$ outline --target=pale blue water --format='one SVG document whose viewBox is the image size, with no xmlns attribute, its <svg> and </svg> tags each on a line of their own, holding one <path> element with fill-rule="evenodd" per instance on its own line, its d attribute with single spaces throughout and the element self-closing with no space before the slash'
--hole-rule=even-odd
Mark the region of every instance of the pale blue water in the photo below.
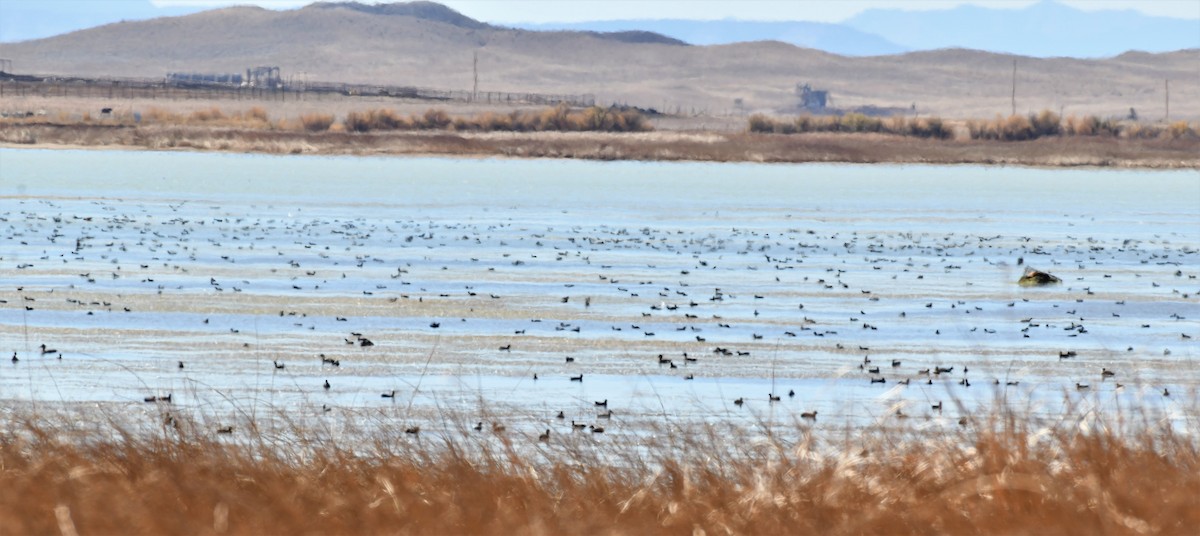
<svg viewBox="0 0 1200 536">
<path fill-rule="evenodd" d="M 20 363 L 0 365 L 0 398 L 8 404 L 91 404 L 148 412 L 143 396 L 173 392 L 175 406 L 219 420 L 264 407 L 300 415 L 386 415 L 425 423 L 446 412 L 480 413 L 485 405 L 534 430 L 559 424 L 553 413 L 596 423 L 592 401 L 610 399 L 613 429 L 645 419 L 794 420 L 799 412 L 819 409 L 823 423 L 859 423 L 886 416 L 900 404 L 910 415 L 931 416 L 927 403 L 946 399 L 945 419 L 957 421 L 949 400 L 988 401 L 999 392 L 1053 416 L 1067 399 L 1194 411 L 1200 329 L 1200 174 L 1194 171 L 1055 170 L 958 166 L 688 164 L 233 155 L 190 153 L 0 149 L 0 349 L 18 352 Z M 1018 259 L 1061 276 L 1064 284 L 1047 288 L 1020 288 Z M 370 349 L 345 345 L 353 331 L 376 342 Z M 920 369 L 955 366 L 928 385 Z M 62 351 L 62 361 L 37 349 L 43 342 Z M 342 359 L 342 367 L 321 365 L 320 353 Z M 677 369 L 658 364 L 658 353 L 675 362 Z M 1104 381 L 1102 367 L 1119 373 Z M 378 396 L 395 388 L 395 401 Z"/>
</svg>

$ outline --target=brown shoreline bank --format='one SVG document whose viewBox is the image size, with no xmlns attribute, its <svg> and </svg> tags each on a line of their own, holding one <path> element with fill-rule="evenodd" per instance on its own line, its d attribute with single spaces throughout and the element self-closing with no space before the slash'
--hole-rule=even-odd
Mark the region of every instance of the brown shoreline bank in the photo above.
<svg viewBox="0 0 1200 536">
<path fill-rule="evenodd" d="M 1050 137 L 1021 142 L 986 140 L 939 140 L 870 133 L 763 134 L 696 131 L 661 131 L 626 133 L 588 132 L 463 132 L 447 131 L 321 132 L 198 125 L 157 125 L 22 123 L 0 124 L 0 146 L 17 147 L 126 148 L 156 150 L 190 150 L 272 154 L 362 155 L 426 155 L 460 157 L 562 158 L 604 160 L 801 163 L 810 162 L 864 163 L 1017 165 L 1047 167 L 1102 167 L 1168 169 L 1200 169 L 1200 139 L 1128 139 L 1105 137 Z"/>
</svg>

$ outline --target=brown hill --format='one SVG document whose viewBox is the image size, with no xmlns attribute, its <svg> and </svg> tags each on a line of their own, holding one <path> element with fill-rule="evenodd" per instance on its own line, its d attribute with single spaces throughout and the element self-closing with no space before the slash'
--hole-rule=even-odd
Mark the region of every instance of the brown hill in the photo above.
<svg viewBox="0 0 1200 536">
<path fill-rule="evenodd" d="M 714 46 L 692 46 L 650 33 L 537 32 L 487 25 L 434 3 L 377 5 L 320 3 L 287 12 L 248 7 L 219 9 L 185 16 L 112 24 L 45 39 L 0 45 L 0 57 L 13 59 L 15 72 L 101 76 L 162 76 L 167 72 L 237 73 L 256 65 L 279 65 L 285 77 L 304 75 L 308 80 L 409 85 L 454 89 L 472 88 L 472 56 L 478 54 L 480 90 L 596 94 L 598 103 L 619 102 L 663 109 L 719 113 L 760 111 L 779 112 L 795 106 L 794 86 L 802 81 L 831 92 L 833 106 L 915 107 L 919 113 L 958 117 L 989 117 L 1010 112 L 1013 59 L 1017 60 L 1017 112 L 1046 108 L 1071 114 L 1126 115 L 1132 107 L 1144 118 L 1161 118 L 1164 112 L 1164 80 L 1170 79 L 1171 117 L 1200 119 L 1200 49 L 1154 54 L 1132 52 L 1108 59 L 1032 58 L 956 49 L 862 58 L 843 57 L 777 42 L 759 42 Z"/>
</svg>

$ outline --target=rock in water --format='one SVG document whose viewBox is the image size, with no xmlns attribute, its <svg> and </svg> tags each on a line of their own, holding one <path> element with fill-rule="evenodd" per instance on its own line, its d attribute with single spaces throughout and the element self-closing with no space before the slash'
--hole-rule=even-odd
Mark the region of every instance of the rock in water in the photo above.
<svg viewBox="0 0 1200 536">
<path fill-rule="evenodd" d="M 1031 267 L 1027 267 L 1023 275 L 1018 282 L 1021 286 L 1040 286 L 1061 283 L 1061 279 L 1046 272 L 1035 269 Z"/>
</svg>

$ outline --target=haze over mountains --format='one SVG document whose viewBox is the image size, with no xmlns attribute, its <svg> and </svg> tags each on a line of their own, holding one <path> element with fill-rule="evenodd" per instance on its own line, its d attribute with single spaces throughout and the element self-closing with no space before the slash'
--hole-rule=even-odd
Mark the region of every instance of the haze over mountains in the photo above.
<svg viewBox="0 0 1200 536">
<path fill-rule="evenodd" d="M 1038 57 L 1101 58 L 1115 56 L 1127 51 L 1164 52 L 1200 47 L 1200 20 L 1192 20 L 1147 16 L 1131 10 L 1084 11 L 1050 0 L 1044 0 L 1021 9 L 996 9 L 967 5 L 938 10 L 870 9 L 839 24 L 804 22 L 759 22 L 734 20 L 702 21 L 678 19 L 601 21 L 564 24 L 524 24 L 523 28 L 607 31 L 640 30 L 655 32 L 697 45 L 725 44 L 763 40 L 775 40 L 843 55 L 860 56 L 894 54 L 908 51 L 961 48 Z"/>
<path fill-rule="evenodd" d="M 952 117 L 991 117 L 1011 110 L 1013 60 L 1018 60 L 1017 111 L 1051 110 L 1122 117 L 1133 107 L 1146 117 L 1164 116 L 1164 81 L 1170 79 L 1172 117 L 1200 117 L 1200 49 L 1155 54 L 1129 53 L 1101 60 L 1022 58 L 973 50 L 952 49 L 888 56 L 846 57 L 776 41 L 696 46 L 646 31 L 611 34 L 515 29 L 482 23 L 435 3 L 391 5 L 319 4 L 283 12 L 252 7 L 218 9 L 184 16 L 115 23 L 49 38 L 0 45 L 0 57 L 12 59 L 15 72 L 95 76 L 163 77 L 167 72 L 237 73 L 255 65 L 278 65 L 285 75 L 313 80 L 471 89 L 473 57 L 478 56 L 480 90 L 594 94 L 600 103 L 615 102 L 682 112 L 736 113 L 796 111 L 795 85 L 805 83 L 831 92 L 833 107 L 877 106 Z"/>
<path fill-rule="evenodd" d="M 842 24 L 836 24 L 798 21 L 774 22 L 727 20 L 708 21 L 677 19 L 662 19 L 658 20 L 622 20 L 569 23 L 523 24 L 519 27 L 540 31 L 559 30 L 614 32 L 638 29 L 668 36 L 693 45 L 715 45 L 772 40 L 846 56 L 869 56 L 904 53 L 912 49 L 888 40 L 876 34 L 860 31 Z"/>
<path fill-rule="evenodd" d="M 1200 48 L 1200 21 L 1146 16 L 1132 10 L 1082 11 L 1051 0 L 1044 0 L 1023 9 L 991 9 L 965 4 L 948 10 L 913 11 L 895 10 L 868 10 L 846 21 L 846 25 L 861 31 L 875 34 L 916 50 L 958 47 L 1039 57 L 1064 57 L 1093 58 L 1112 57 L 1128 51 L 1161 52 Z"/>
</svg>

